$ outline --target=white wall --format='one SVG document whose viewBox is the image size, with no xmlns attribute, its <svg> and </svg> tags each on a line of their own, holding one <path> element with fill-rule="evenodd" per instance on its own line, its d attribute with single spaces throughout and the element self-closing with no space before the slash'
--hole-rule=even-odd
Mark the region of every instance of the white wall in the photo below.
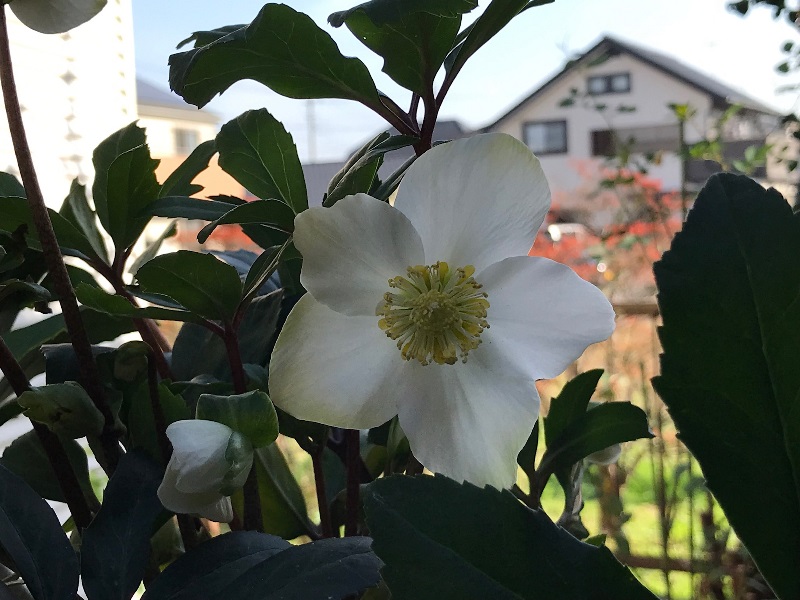
<svg viewBox="0 0 800 600">
<path fill-rule="evenodd" d="M 80 27 L 61 35 L 47 35 L 36 33 L 24 26 L 8 11 L 12 58 L 27 132 L 39 178 L 48 206 L 58 208 L 67 193 L 72 179 L 79 176 L 84 183 L 92 180 L 91 154 L 95 146 L 114 131 L 136 119 L 135 76 L 131 0 L 109 0 L 108 5 L 98 16 Z M 4 112 L 0 118 L 0 170 L 18 173 Z"/>
<path fill-rule="evenodd" d="M 216 136 L 218 128 L 218 118 L 213 114 L 198 111 L 189 105 L 186 109 L 174 109 L 163 107 L 139 105 L 139 125 L 146 129 L 148 142 L 153 158 L 160 158 L 185 155 L 176 146 L 175 130 L 179 129 L 196 131 L 198 143 L 212 139 Z"/>
<path fill-rule="evenodd" d="M 542 120 L 567 120 L 568 154 L 543 155 L 540 159 L 553 191 L 568 192 L 580 187 L 581 181 L 577 171 L 578 164 L 585 168 L 591 164 L 599 165 L 602 161 L 591 156 L 591 131 L 663 125 L 677 125 L 676 118 L 668 107 L 668 103 L 689 104 L 698 111 L 687 127 L 687 143 L 701 139 L 712 122 L 710 100 L 707 95 L 628 55 L 623 54 L 609 59 L 600 65 L 589 69 L 576 68 L 528 104 L 499 122 L 494 129 L 522 139 L 524 122 Z M 608 75 L 623 72 L 631 73 L 631 92 L 592 96 L 594 101 L 609 105 L 603 115 L 578 101 L 571 107 L 562 107 L 558 104 L 570 95 L 571 87 L 585 92 L 587 76 L 592 75 Z M 661 165 L 651 168 L 650 176 L 661 180 L 663 189 L 677 189 L 680 183 L 680 162 L 675 154 L 667 154 Z M 636 107 L 636 112 L 618 114 L 614 109 L 621 104 Z"/>
</svg>

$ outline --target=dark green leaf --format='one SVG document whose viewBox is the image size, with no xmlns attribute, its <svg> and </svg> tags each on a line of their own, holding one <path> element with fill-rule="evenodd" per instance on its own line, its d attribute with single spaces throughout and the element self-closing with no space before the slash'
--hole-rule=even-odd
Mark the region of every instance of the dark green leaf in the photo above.
<svg viewBox="0 0 800 600">
<path fill-rule="evenodd" d="M 332 14 L 328 22 L 337 27 L 344 23 L 361 42 L 384 59 L 383 71 L 401 86 L 421 95 L 432 89 L 433 81 L 452 46 L 460 27 L 462 14 L 468 12 L 477 6 L 477 1 L 463 0 L 416 1 L 400 3 L 394 0 L 373 0 L 349 10 Z"/>
<path fill-rule="evenodd" d="M 158 196 L 160 198 L 171 196 L 191 196 L 202 191 L 203 186 L 192 183 L 196 176 L 208 167 L 210 160 L 216 152 L 216 144 L 214 140 L 209 140 L 199 144 L 183 162 L 171 173 L 161 186 Z"/>
<path fill-rule="evenodd" d="M 147 307 L 135 307 L 127 300 L 121 296 L 108 293 L 99 288 L 80 283 L 76 289 L 76 294 L 80 302 L 85 306 L 108 315 L 119 317 L 144 318 L 163 320 L 199 322 L 199 318 L 194 314 L 185 310 L 177 310 L 153 306 Z"/>
<path fill-rule="evenodd" d="M 97 216 L 89 205 L 86 195 L 86 187 L 80 184 L 77 179 L 72 182 L 69 193 L 61 207 L 59 213 L 79 230 L 87 239 L 96 253 L 105 263 L 109 263 L 108 255 L 104 240 L 98 226 Z"/>
<path fill-rule="evenodd" d="M 0 302 L 4 302 L 12 296 L 15 296 L 15 304 L 20 307 L 26 306 L 30 307 L 37 303 L 50 301 L 54 299 L 47 289 L 36 283 L 12 279 L 3 281 L 0 285 Z"/>
<path fill-rule="evenodd" d="M 548 446 L 554 443 L 567 427 L 584 416 L 592 396 L 603 373 L 603 369 L 595 369 L 580 374 L 566 383 L 558 396 L 552 399 L 549 411 L 544 420 L 545 434 L 545 439 Z"/>
<path fill-rule="evenodd" d="M 146 142 L 145 131 L 134 122 L 111 135 L 96 148 L 93 155 L 93 162 L 96 173 L 92 189 L 94 202 L 100 222 L 111 237 L 119 254 L 135 243 L 149 220 L 149 216 L 142 214 L 147 206 L 158 197 L 159 187 L 155 174 L 158 161 L 152 159 Z"/>
<path fill-rule="evenodd" d="M 128 430 L 128 436 L 131 447 L 140 449 L 156 462 L 166 465 L 167 457 L 163 456 L 156 426 L 149 389 L 146 381 L 142 381 L 125 394 L 125 408 L 122 417 Z M 160 383 L 158 388 L 159 402 L 165 425 L 169 425 L 174 422 L 180 420 L 191 419 L 191 412 L 182 397 L 172 392 L 164 383 Z"/>
<path fill-rule="evenodd" d="M 327 207 L 332 206 L 340 199 L 348 195 L 369 192 L 381 163 L 381 159 L 383 155 L 394 150 L 413 145 L 419 139 L 408 136 L 390 136 L 387 131 L 378 135 L 366 144 L 348 160 L 342 168 L 331 180 L 323 205 Z"/>
<path fill-rule="evenodd" d="M 58 502 L 67 502 L 59 484 L 52 466 L 35 432 L 31 431 L 24 434 L 15 440 L 4 450 L 0 464 L 24 479 L 33 490 L 45 499 Z M 60 442 L 71 464 L 86 498 L 94 499 L 93 503 L 97 503 L 89 476 L 87 456 L 85 452 L 75 440 L 60 438 Z"/>
<path fill-rule="evenodd" d="M 223 126 L 216 138 L 216 144 L 219 151 L 219 165 L 254 195 L 263 199 L 275 198 L 284 201 L 297 214 L 309 207 L 304 176 L 293 138 L 285 129 L 282 124 L 265 109 L 248 111 Z"/>
<path fill-rule="evenodd" d="M 308 519 L 305 501 L 301 490 L 279 448 L 275 444 L 255 450 L 254 465 L 257 476 L 264 531 L 287 539 L 291 539 L 314 532 L 314 526 Z M 238 490 L 232 497 L 234 507 L 241 515 L 242 503 L 242 491 Z"/>
<path fill-rule="evenodd" d="M 571 421 L 556 439 L 548 442 L 548 446 L 537 471 L 537 476 L 542 489 L 551 474 L 570 467 L 575 463 L 595 452 L 602 450 L 612 445 L 637 439 L 654 437 L 648 427 L 646 414 L 639 408 L 628 402 L 608 402 L 586 411 L 579 417 Z M 544 427 L 547 429 L 547 420 Z"/>
<path fill-rule="evenodd" d="M 150 541 L 157 518 L 164 510 L 156 494 L 164 473 L 157 464 L 138 451 L 125 453 L 105 490 L 102 507 L 84 534 L 81 549 L 81 569 L 82 581 L 88 600 L 128 600 L 138 588 L 145 571 L 150 551 Z"/>
<path fill-rule="evenodd" d="M 544 513 L 531 511 L 508 492 L 458 483 L 440 476 L 394 477 L 378 479 L 368 486 L 364 500 L 367 522 L 374 539 L 373 549 L 386 564 L 382 572 L 395 600 L 487 599 L 576 600 L 656 600 L 606 548 L 596 548 L 583 543 L 552 523 Z M 481 534 L 478 544 L 473 529 L 464 527 L 464 523 L 480 524 Z"/>
<path fill-rule="evenodd" d="M 188 44 L 192 43 L 194 48 L 207 45 L 233 32 L 246 27 L 245 23 L 236 25 L 232 25 L 220 27 L 212 30 L 202 31 L 197 31 L 187 38 L 183 40 L 177 45 L 177 50 Z"/>
<path fill-rule="evenodd" d="M 137 273 L 137 278 L 144 291 L 167 295 L 194 313 L 209 319 L 232 320 L 242 296 L 242 284 L 235 269 L 211 255 L 186 251 L 178 252 L 159 256 L 140 267 Z"/>
<path fill-rule="evenodd" d="M 539 420 L 537 420 L 528 439 L 517 457 L 517 463 L 530 479 L 535 474 L 535 461 L 538 448 L 540 432 Z"/>
<path fill-rule="evenodd" d="M 700 194 L 683 228 L 655 268 L 663 325 L 659 332 L 662 344 L 661 373 L 652 383 L 667 406 L 683 440 L 700 463 L 709 488 L 767 580 L 780 598 L 800 598 L 800 574 L 795 563 L 800 551 L 800 373 L 795 364 L 800 345 L 800 306 L 796 301 L 800 286 L 800 224 L 786 201 L 774 190 L 767 191 L 746 177 L 727 174 L 712 177 Z"/>
<path fill-rule="evenodd" d="M 275 409 L 268 395 L 259 389 L 241 394 L 221 396 L 221 395 L 204 394 L 199 397 L 195 418 L 219 422 L 244 435 L 255 448 L 268 446 L 274 442 L 279 432 L 278 419 Z"/>
<path fill-rule="evenodd" d="M 205 200 L 183 196 L 168 196 L 157 200 L 148 206 L 146 212 L 153 216 L 173 218 L 184 218 L 194 220 L 203 220 L 210 221 L 221 217 L 235 206 L 245 203 L 239 198 L 237 204 L 215 200 Z"/>
<path fill-rule="evenodd" d="M 292 98 L 340 98 L 354 100 L 375 108 L 380 103 L 375 85 L 365 65 L 358 59 L 344 57 L 330 36 L 322 30 L 306 15 L 280 4 L 266 4 L 251 24 L 205 46 L 170 56 L 170 86 L 188 102 L 202 107 L 216 95 L 225 91 L 235 82 L 246 79 L 258 81 L 280 94 Z"/>
<path fill-rule="evenodd" d="M 27 198 L 26 193 L 24 188 L 18 179 L 14 175 L 4 172 L 0 172 L 0 197 L 14 197 Z"/>
<path fill-rule="evenodd" d="M 366 589 L 379 585 L 381 562 L 370 549 L 370 537 L 349 537 L 342 539 L 335 538 L 319 540 L 315 542 L 291 547 L 270 557 L 255 565 L 231 582 L 226 590 L 214 596 L 212 600 L 225 600 L 232 597 L 242 600 L 308 600 L 313 599 L 342 600 L 356 596 Z"/>
<path fill-rule="evenodd" d="M 177 220 L 173 220 L 164 227 L 161 232 L 136 258 L 131 264 L 128 269 L 130 273 L 135 275 L 141 265 L 153 259 L 157 254 L 163 242 L 168 238 L 175 236 L 177 233 Z"/>
<path fill-rule="evenodd" d="M 287 240 L 286 244 L 268 249 L 261 253 L 248 271 L 243 286 L 243 294 L 246 298 L 258 293 L 267 280 L 273 275 L 277 264 L 290 242 Z"/>
<path fill-rule="evenodd" d="M 97 436 L 101 434 L 104 424 L 104 417 L 82 386 L 74 381 L 69 381 L 62 383 L 53 383 L 38 387 L 33 387 L 19 395 L 18 402 L 25 409 L 25 415 L 32 420 L 44 424 L 52 431 L 60 436 L 76 439 L 88 436 Z"/>
<path fill-rule="evenodd" d="M 20 478 L 4 467 L 0 465 L 0 543 L 13 560 L 32 595 L 37 600 L 73 600 L 77 591 L 79 576 L 78 560 L 55 514 L 48 504 Z"/>
<path fill-rule="evenodd" d="M 289 543 L 281 538 L 252 531 L 233 532 L 221 535 L 203 543 L 171 564 L 147 589 L 142 600 L 192 600 L 203 597 L 208 598 L 228 590 L 230 583 L 253 566 L 262 562 L 274 555 L 291 547 Z"/>
<path fill-rule="evenodd" d="M 197 238 L 199 243 L 205 243 L 209 237 L 218 226 L 229 224 L 251 224 L 256 223 L 263 224 L 267 227 L 285 233 L 293 232 L 295 214 L 291 208 L 282 202 L 272 199 L 268 200 L 258 200 L 232 207 L 229 211 L 203 228 L 198 234 Z"/>
</svg>

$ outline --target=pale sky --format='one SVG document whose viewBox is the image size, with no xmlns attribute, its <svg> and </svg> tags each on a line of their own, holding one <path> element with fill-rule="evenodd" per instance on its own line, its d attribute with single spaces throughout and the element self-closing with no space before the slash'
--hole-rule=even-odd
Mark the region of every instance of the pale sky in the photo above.
<svg viewBox="0 0 800 600">
<path fill-rule="evenodd" d="M 439 119 L 455 118 L 471 129 L 488 124 L 562 68 L 567 58 L 588 48 L 606 34 L 667 54 L 785 113 L 797 104 L 797 93 L 776 94 L 776 89 L 792 80 L 775 72 L 774 68 L 782 59 L 781 46 L 785 40 L 797 40 L 797 35 L 789 25 L 772 19 L 770 11 L 760 8 L 743 18 L 726 10 L 726 0 L 673 0 L 669 2 L 634 0 L 557 0 L 552 4 L 532 9 L 522 14 L 470 59 L 446 99 Z M 137 75 L 168 90 L 168 58 L 179 41 L 196 31 L 252 21 L 264 3 L 258 0 L 237 0 L 228 3 L 215 0 L 133 0 Z M 383 121 L 363 106 L 340 100 L 316 100 L 313 105 L 316 125 L 313 135 L 316 161 L 337 160 L 365 139 L 385 127 Z M 240 82 L 205 107 L 221 116 L 224 122 L 249 109 L 267 107 L 292 133 L 303 161 L 311 158 L 308 102 L 283 98 L 254 82 Z M 344 55 L 360 57 L 369 67 L 379 88 L 405 107 L 410 96 L 380 71 L 382 62 L 352 36 L 346 28 L 335 29 L 326 24 L 327 14 L 359 4 L 357 0 L 288 0 L 284 3 L 309 14 L 322 28 L 333 36 Z M 480 0 L 474 16 L 487 4 L 486 0 Z"/>
</svg>

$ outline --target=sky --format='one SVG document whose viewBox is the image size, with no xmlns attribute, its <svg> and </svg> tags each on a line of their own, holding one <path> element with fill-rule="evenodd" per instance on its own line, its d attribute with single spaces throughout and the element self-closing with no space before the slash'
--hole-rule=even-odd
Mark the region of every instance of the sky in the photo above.
<svg viewBox="0 0 800 600">
<path fill-rule="evenodd" d="M 471 58 L 448 94 L 439 119 L 457 119 L 470 128 L 478 128 L 494 120 L 562 68 L 567 59 L 587 49 L 607 34 L 672 56 L 784 113 L 798 105 L 797 94 L 776 92 L 791 79 L 774 71 L 782 56 L 781 47 L 786 40 L 797 40 L 797 32 L 782 20 L 773 20 L 768 9 L 754 9 L 744 19 L 726 8 L 727 0 L 672 0 L 668 2 L 633 0 L 559 0 L 523 13 Z M 294 138 L 302 161 L 332 161 L 342 159 L 355 147 L 385 127 L 382 120 L 360 104 L 334 99 L 307 101 L 282 98 L 256 82 L 239 82 L 204 108 L 219 115 L 223 123 L 250 109 L 265 107 L 281 121 Z M 168 58 L 178 43 L 195 31 L 252 21 L 264 3 L 258 0 L 133 0 L 137 76 L 168 90 Z M 334 29 L 326 23 L 327 14 L 356 5 L 358 0 L 288 0 L 284 3 L 311 16 L 315 22 L 332 36 L 345 56 L 359 56 L 368 66 L 379 89 L 405 107 L 409 94 L 380 71 L 383 61 L 358 42 L 346 28 Z M 463 20 L 466 25 L 483 10 L 487 0 L 479 0 L 479 7 Z"/>
</svg>

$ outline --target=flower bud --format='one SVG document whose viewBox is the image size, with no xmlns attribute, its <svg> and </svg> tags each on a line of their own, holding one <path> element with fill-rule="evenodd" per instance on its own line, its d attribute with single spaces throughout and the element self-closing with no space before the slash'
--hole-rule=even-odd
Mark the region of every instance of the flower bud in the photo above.
<svg viewBox="0 0 800 600">
<path fill-rule="evenodd" d="M 90 435 L 99 435 L 103 428 L 104 420 L 102 415 L 84 389 L 77 382 L 65 382 L 31 389 L 18 396 L 18 403 L 26 409 L 24 414 L 29 418 L 45 425 L 55 433 L 75 439 Z"/>
</svg>

